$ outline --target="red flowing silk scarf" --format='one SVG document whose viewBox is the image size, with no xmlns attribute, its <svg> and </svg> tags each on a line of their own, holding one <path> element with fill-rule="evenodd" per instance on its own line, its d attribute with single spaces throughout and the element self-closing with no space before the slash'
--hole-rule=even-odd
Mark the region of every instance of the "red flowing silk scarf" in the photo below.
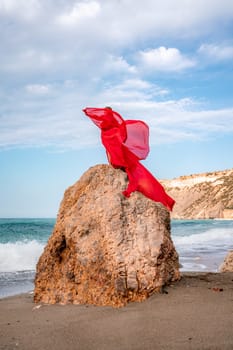
<svg viewBox="0 0 233 350">
<path fill-rule="evenodd" d="M 160 202 L 171 211 L 175 202 L 175 201 L 167 195 L 163 187 L 156 179 L 139 161 L 146 158 L 149 152 L 149 128 L 143 121 L 135 120 L 124 120 L 119 114 L 108 107 L 104 108 L 86 108 L 82 111 L 101 129 L 101 139 L 106 151 L 109 162 L 114 168 L 120 168 L 126 171 L 129 181 L 127 189 L 122 193 L 128 198 L 132 192 L 139 191 L 147 197 L 157 202 Z"/>
</svg>

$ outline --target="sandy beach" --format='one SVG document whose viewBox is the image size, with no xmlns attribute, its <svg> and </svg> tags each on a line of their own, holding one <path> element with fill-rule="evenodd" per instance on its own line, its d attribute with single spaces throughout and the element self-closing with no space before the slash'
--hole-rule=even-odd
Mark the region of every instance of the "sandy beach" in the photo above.
<svg viewBox="0 0 233 350">
<path fill-rule="evenodd" d="M 154 294 L 147 300 L 141 303 L 132 303 L 122 308 L 115 309 L 111 307 L 99 307 L 87 305 L 49 305 L 33 304 L 33 294 L 27 294 L 6 298 L 0 300 L 0 349 L 50 350 L 91 349 L 107 350 L 112 349 L 203 349 L 233 349 L 233 273 L 189 273 L 183 275 L 180 281 L 168 287 L 164 288 L 163 293 Z"/>
</svg>

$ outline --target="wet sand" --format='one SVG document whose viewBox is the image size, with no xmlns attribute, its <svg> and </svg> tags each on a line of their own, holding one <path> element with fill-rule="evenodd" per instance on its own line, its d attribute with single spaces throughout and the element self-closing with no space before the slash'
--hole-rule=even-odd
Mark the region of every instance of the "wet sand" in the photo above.
<svg viewBox="0 0 233 350">
<path fill-rule="evenodd" d="M 27 294 L 6 298 L 0 300 L 0 349 L 8 350 L 12 349 L 39 350 L 69 350 L 76 349 L 87 350 L 91 349 L 100 350 L 123 349 L 127 350 L 164 349 L 196 349 L 222 349 L 233 350 L 233 273 L 189 273 L 183 275 L 181 280 L 171 286 L 164 288 L 163 293 L 154 294 L 147 300 L 141 303 L 132 303 L 122 308 L 116 309 L 109 307 L 100 307 L 85 305 L 49 305 L 33 304 L 33 294 Z"/>
</svg>

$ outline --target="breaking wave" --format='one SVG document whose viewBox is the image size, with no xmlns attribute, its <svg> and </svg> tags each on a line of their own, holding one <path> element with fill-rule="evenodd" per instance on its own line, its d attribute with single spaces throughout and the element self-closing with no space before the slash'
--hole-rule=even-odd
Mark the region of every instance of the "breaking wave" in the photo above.
<svg viewBox="0 0 233 350">
<path fill-rule="evenodd" d="M 190 235 L 182 236 L 174 235 L 173 240 L 176 247 L 182 250 L 191 251 L 195 250 L 212 252 L 216 251 L 227 251 L 233 248 L 233 227 L 229 228 L 213 228 L 199 233 L 195 233 Z"/>
<path fill-rule="evenodd" d="M 35 240 L 29 241 L 22 241 L 3 243 L 0 244 L 0 272 L 7 272 L 26 271 L 30 271 L 35 270 L 36 264 L 42 252 L 43 252 L 44 244 Z"/>
</svg>

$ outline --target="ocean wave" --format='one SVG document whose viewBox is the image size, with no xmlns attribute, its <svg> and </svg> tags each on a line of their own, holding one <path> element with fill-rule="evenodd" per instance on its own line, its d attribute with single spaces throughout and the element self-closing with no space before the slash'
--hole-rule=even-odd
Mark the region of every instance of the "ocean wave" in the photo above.
<svg viewBox="0 0 233 350">
<path fill-rule="evenodd" d="M 190 250 L 197 249 L 206 250 L 210 251 L 211 250 L 229 250 L 233 248 L 233 228 L 213 228 L 206 231 L 185 236 L 179 236 L 177 235 L 172 237 L 175 246 Z"/>
<path fill-rule="evenodd" d="M 42 253 L 44 248 L 44 244 L 35 240 L 29 241 L 19 241 L 12 243 L 4 243 L 0 244 L 0 272 L 9 272 L 24 271 L 28 271 L 35 270 L 37 261 Z"/>
</svg>

